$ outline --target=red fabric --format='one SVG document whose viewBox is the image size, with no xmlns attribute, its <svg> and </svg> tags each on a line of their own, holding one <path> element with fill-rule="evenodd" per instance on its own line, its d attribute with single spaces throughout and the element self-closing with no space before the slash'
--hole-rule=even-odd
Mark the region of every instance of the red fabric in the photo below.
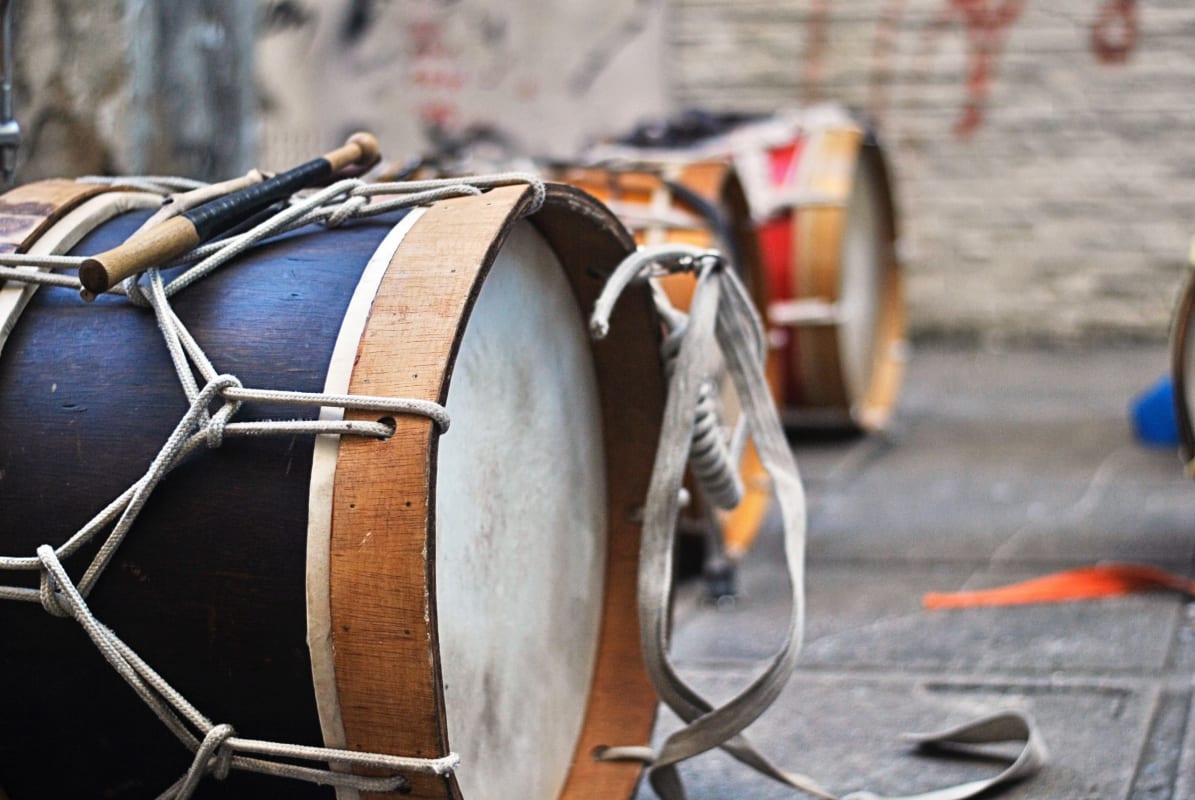
<svg viewBox="0 0 1195 800">
<path fill-rule="evenodd" d="M 795 164 L 799 159 L 803 148 L 803 140 L 798 139 L 791 144 L 769 149 L 768 153 L 769 159 L 770 179 L 772 187 L 780 187 L 784 185 Z"/>
</svg>

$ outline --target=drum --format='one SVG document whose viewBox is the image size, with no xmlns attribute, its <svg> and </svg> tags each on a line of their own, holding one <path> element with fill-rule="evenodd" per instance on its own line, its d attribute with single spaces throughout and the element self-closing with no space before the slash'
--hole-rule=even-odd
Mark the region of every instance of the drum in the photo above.
<svg viewBox="0 0 1195 800">
<path fill-rule="evenodd" d="M 590 155 L 597 159 L 618 158 L 676 165 L 714 158 L 731 158 L 739 177 L 755 224 L 766 283 L 766 320 L 777 364 L 770 365 L 786 424 L 875 431 L 886 424 L 898 395 L 906 355 L 904 305 L 895 241 L 897 232 L 890 178 L 882 149 L 873 131 L 839 107 L 820 106 L 767 116 L 690 113 L 664 125 L 646 126 L 627 136 L 621 144 L 599 146 Z"/>
<path fill-rule="evenodd" d="M 630 166 L 588 167 L 558 167 L 552 174 L 552 178 L 583 189 L 602 200 L 634 234 L 640 245 L 683 244 L 720 250 L 728 254 L 762 312 L 766 302 L 765 281 L 753 226 L 742 189 L 732 165 L 723 158 L 685 163 Z M 752 443 L 746 444 L 738 467 L 744 490 L 742 500 L 734 509 L 717 512 L 726 556 L 734 561 L 750 548 L 767 512 L 772 487 Z M 657 278 L 672 305 L 681 310 L 688 310 L 696 281 L 690 273 Z M 724 424 L 733 424 L 738 415 L 737 401 L 728 381 L 720 398 Z M 695 504 L 688 514 L 689 527 L 704 520 L 705 509 Z"/>
<path fill-rule="evenodd" d="M 1180 448 L 1180 456 L 1188 474 L 1195 478 L 1195 428 L 1193 406 L 1195 399 L 1195 327 L 1192 320 L 1195 315 L 1195 271 L 1190 271 L 1172 322 L 1170 337 L 1171 375 Z"/>
<path fill-rule="evenodd" d="M 730 136 L 737 160 L 757 220 L 760 246 L 769 282 L 768 318 L 781 351 L 784 406 L 788 423 L 877 430 L 887 423 L 896 400 L 906 358 L 904 303 L 895 245 L 896 222 L 889 176 L 882 150 L 874 135 L 849 117 L 824 111 L 785 125 L 783 118 L 745 126 Z"/>
<path fill-rule="evenodd" d="M 93 613 L 211 720 L 234 725 L 238 736 L 421 758 L 460 754 L 460 768 L 450 775 L 411 774 L 408 798 L 603 798 L 632 796 L 641 767 L 595 760 L 596 747 L 649 741 L 657 701 L 642 663 L 635 596 L 641 505 L 646 494 L 663 407 L 659 327 L 647 288 L 619 308 L 611 339 L 591 345 L 583 320 L 608 273 L 634 245 L 611 214 L 577 190 L 552 185 L 542 210 L 525 218 L 532 192 L 514 186 L 328 229 L 310 226 L 263 243 L 172 298 L 173 308 L 218 369 L 252 387 L 421 399 L 444 403 L 452 421 L 446 434 L 427 417 L 396 415 L 386 439 L 340 436 L 237 437 L 191 455 L 161 482 L 87 600 Z M 87 305 L 71 290 L 4 285 L 9 332 L 0 361 L 0 555 L 29 556 L 43 543 L 57 547 L 141 476 L 188 406 L 152 313 L 110 293 Z M 12 797 L 156 797 L 186 770 L 193 757 L 113 671 L 74 620 L 51 617 L 35 603 L 0 600 L 0 682 L 10 690 L 0 709 L 0 786 Z M 120 242 L 147 217 L 158 196 L 57 182 L 24 187 L 0 198 L 0 228 L 11 248 L 92 254 Z M 201 797 L 351 797 L 357 793 L 232 770 L 223 781 L 205 778 Z M 246 403 L 237 420 L 336 418 L 336 412 L 263 401 Z M 62 561 L 75 580 L 96 548 L 91 546 Z M 0 584 L 37 587 L 36 573 L 5 572 Z M 345 418 L 376 421 L 378 412 L 344 411 Z"/>
</svg>

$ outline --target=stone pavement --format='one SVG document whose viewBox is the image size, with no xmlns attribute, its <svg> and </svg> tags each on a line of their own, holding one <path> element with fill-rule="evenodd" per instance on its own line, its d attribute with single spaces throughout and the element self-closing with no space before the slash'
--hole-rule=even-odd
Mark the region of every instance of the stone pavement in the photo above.
<svg viewBox="0 0 1195 800">
<path fill-rule="evenodd" d="M 919 607 L 923 591 L 988 587 L 1103 560 L 1140 560 L 1191 575 L 1195 550 L 1195 484 L 1184 477 L 1173 449 L 1145 449 L 1133 440 L 1126 417 L 1129 399 L 1167 371 L 1166 349 L 1157 345 L 1095 350 L 979 352 L 934 345 L 915 351 L 895 425 L 882 437 L 793 442 L 810 499 L 808 637 L 799 671 L 775 706 L 749 732 L 782 767 L 811 774 L 836 793 L 860 789 L 903 794 L 995 774 L 1003 764 L 971 759 L 927 758 L 913 753 L 899 740 L 899 732 L 937 729 L 1004 707 L 1026 709 L 1039 721 L 1052 761 L 1039 776 L 991 796 L 1006 798 L 1195 798 L 1195 723 L 1191 712 L 1195 666 L 1195 606 L 1172 594 L 1156 593 L 1070 604 L 930 612 Z M 787 610 L 778 531 L 774 520 L 740 568 L 741 600 L 731 608 L 710 608 L 689 585 L 678 598 L 674 654 L 684 674 L 716 700 L 745 685 L 778 643 Z M 755 775 L 719 752 L 695 759 L 685 772 L 691 800 L 791 798 L 796 794 Z M 676 718 L 664 713 L 660 732 L 675 728 Z"/>
</svg>

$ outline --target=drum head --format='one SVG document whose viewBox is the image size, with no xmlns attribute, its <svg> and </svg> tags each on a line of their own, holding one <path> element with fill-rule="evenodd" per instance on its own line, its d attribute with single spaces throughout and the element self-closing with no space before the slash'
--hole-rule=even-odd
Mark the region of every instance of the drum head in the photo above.
<svg viewBox="0 0 1195 800">
<path fill-rule="evenodd" d="M 886 232 L 882 224 L 884 210 L 876 177 L 865 159 L 859 159 L 847 206 L 842 245 L 839 304 L 841 319 L 839 333 L 839 351 L 848 396 L 856 401 L 866 398 L 875 367 L 877 339 L 877 325 L 882 309 L 885 275 Z"/>
<path fill-rule="evenodd" d="M 558 258 L 526 221 L 513 230 L 480 290 L 455 361 L 447 404 L 453 427 L 440 439 L 436 495 L 436 598 L 449 743 L 463 760 L 457 776 L 464 797 L 556 798 L 563 787 L 574 753 L 593 676 L 604 586 L 607 519 L 601 417 L 594 367 L 583 320 Z"/>
</svg>

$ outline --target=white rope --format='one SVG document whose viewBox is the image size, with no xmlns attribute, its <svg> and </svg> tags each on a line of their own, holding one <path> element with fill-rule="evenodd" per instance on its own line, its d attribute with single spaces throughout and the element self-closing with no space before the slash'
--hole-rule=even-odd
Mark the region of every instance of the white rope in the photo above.
<svg viewBox="0 0 1195 800">
<path fill-rule="evenodd" d="M 742 282 L 712 254 L 686 247 L 644 249 L 628 257 L 612 275 L 596 303 L 589 328 L 597 339 L 608 331 L 611 311 L 623 289 L 657 264 L 694 269 L 699 273 L 687 324 L 669 383 L 663 426 L 644 509 L 638 585 L 641 644 L 648 673 L 662 701 L 680 717 L 684 725 L 668 737 L 657 754 L 636 746 L 610 748 L 598 756 L 608 760 L 636 760 L 650 764 L 649 778 L 655 792 L 665 800 L 683 800 L 685 793 L 677 766 L 686 759 L 718 747 L 770 778 L 824 800 L 837 797 L 807 776 L 782 770 L 757 751 L 741 732 L 773 704 L 795 669 L 804 636 L 804 572 L 806 512 L 803 486 L 769 392 L 764 372 L 765 344 L 763 327 Z M 677 490 L 681 485 L 693 437 L 697 401 L 709 352 L 717 346 L 733 383 L 760 459 L 774 486 L 781 519 L 790 585 L 791 614 L 783 645 L 752 684 L 718 707 L 706 700 L 678 674 L 669 656 L 673 550 L 678 514 Z M 1024 743 L 1018 758 L 995 777 L 908 797 L 900 800 L 961 800 L 1034 773 L 1045 761 L 1045 748 L 1032 720 L 1025 713 L 1001 712 L 950 730 L 917 737 L 915 741 L 924 748 L 1009 741 Z M 855 792 L 843 800 L 884 800 L 870 792 Z"/>
<path fill-rule="evenodd" d="M 51 547 L 44 545 L 37 549 L 47 577 L 45 592 L 47 610 L 74 618 L 114 669 L 185 745 L 196 754 L 186 776 L 160 796 L 180 800 L 191 797 L 201 778 L 210 773 L 221 780 L 234 767 L 276 776 L 311 781 L 325 785 L 343 786 L 376 792 L 400 790 L 409 785 L 401 774 L 382 778 L 369 778 L 331 770 L 297 766 L 289 763 L 238 757 L 239 752 L 275 759 L 300 760 L 397 772 L 445 775 L 454 770 L 460 760 L 454 755 L 433 759 L 411 758 L 238 738 L 231 725 L 214 725 L 109 629 L 97 620 Z M 187 725 L 198 731 L 203 738 L 197 737 Z"/>
<path fill-rule="evenodd" d="M 384 418 L 374 421 L 309 419 L 233 421 L 244 402 L 366 411 L 387 415 L 427 417 L 444 433 L 451 419 L 440 404 L 420 399 L 245 388 L 235 376 L 220 373 L 171 307 L 170 297 L 265 239 L 317 222 L 333 228 L 346 222 L 454 197 L 478 194 L 490 187 L 528 183 L 534 193 L 525 213 L 535 213 L 543 204 L 547 189 L 536 176 L 515 173 L 458 180 L 371 184 L 352 178 L 290 201 L 286 207 L 245 233 L 200 247 L 177 263 L 194 265 L 166 284 L 159 264 L 123 285 L 129 301 L 152 310 L 189 406 L 142 476 L 57 548 L 42 544 L 34 557 L 0 556 L 0 570 L 39 572 L 39 588 L 0 585 L 0 599 L 40 603 L 47 613 L 76 619 L 112 667 L 179 740 L 195 754 L 188 772 L 159 797 L 171 800 L 187 800 L 207 774 L 222 780 L 232 768 L 374 793 L 410 789 L 402 773 L 450 774 L 459 762 L 455 753 L 441 758 L 412 758 L 239 738 L 230 725 L 214 725 L 92 614 L 85 599 L 100 579 L 162 478 L 198 449 L 220 447 L 229 436 L 352 435 L 384 439 L 394 434 L 394 421 Z M 0 279 L 75 289 L 81 288 L 77 277 L 35 270 L 78 268 L 82 257 L 0 255 Z M 163 193 L 201 189 L 206 183 L 150 175 L 133 179 L 90 178 L 86 181 Z M 61 563 L 107 531 L 107 535 L 76 585 Z M 341 771 L 351 766 L 391 772 L 387 777 L 367 777 Z M 287 763 L 295 760 L 327 764 L 326 769 Z M 209 410 L 216 400 L 223 403 L 214 413 Z"/>
<path fill-rule="evenodd" d="M 177 192 L 193 190 L 207 186 L 207 182 L 176 176 L 104 176 L 90 175 L 76 178 L 76 182 L 124 188 L 131 188 L 165 195 Z"/>
</svg>

